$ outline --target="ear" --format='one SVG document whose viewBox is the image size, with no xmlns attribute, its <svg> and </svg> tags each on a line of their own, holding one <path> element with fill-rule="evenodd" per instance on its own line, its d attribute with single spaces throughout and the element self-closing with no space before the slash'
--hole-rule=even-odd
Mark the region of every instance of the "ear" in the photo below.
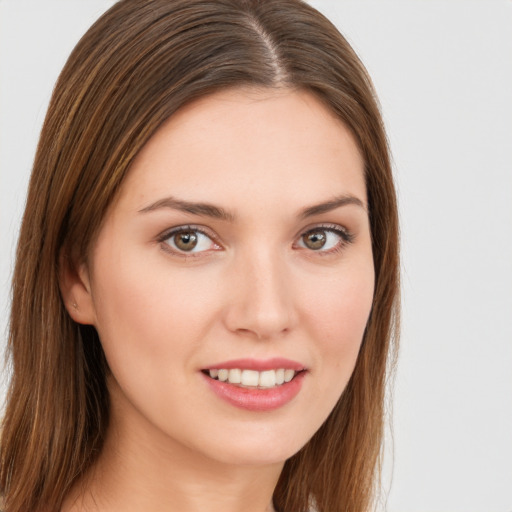
<svg viewBox="0 0 512 512">
<path fill-rule="evenodd" d="M 85 263 L 81 263 L 75 264 L 69 256 L 63 251 L 61 251 L 59 264 L 59 285 L 61 293 L 66 309 L 73 320 L 78 323 L 83 324 L 95 325 L 96 319 L 94 304 L 91 292 L 91 286 L 89 272 Z"/>
</svg>

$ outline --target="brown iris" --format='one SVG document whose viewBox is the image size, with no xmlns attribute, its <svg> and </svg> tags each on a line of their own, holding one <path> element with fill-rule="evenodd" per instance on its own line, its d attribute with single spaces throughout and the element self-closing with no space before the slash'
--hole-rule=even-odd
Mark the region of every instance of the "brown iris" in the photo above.
<svg viewBox="0 0 512 512">
<path fill-rule="evenodd" d="M 325 244 L 327 240 L 326 232 L 322 230 L 316 231 L 311 231 L 303 235 L 302 239 L 306 247 L 313 250 L 318 250 L 322 248 Z"/>
<path fill-rule="evenodd" d="M 198 242 L 198 238 L 197 234 L 193 231 L 182 231 L 175 234 L 174 237 L 174 242 L 177 248 L 183 251 L 190 251 L 195 248 Z"/>
</svg>

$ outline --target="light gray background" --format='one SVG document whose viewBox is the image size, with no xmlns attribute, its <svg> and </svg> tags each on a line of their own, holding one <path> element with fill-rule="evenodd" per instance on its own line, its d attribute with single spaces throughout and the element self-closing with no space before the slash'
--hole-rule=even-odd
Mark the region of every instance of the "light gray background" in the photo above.
<svg viewBox="0 0 512 512">
<path fill-rule="evenodd" d="M 390 487 L 387 512 L 512 512 L 512 2 L 503 0 L 395 1 L 315 0 L 310 2 L 333 20 L 353 45 L 369 69 L 379 93 L 393 151 L 400 203 L 403 244 L 403 328 L 401 353 L 394 394 L 394 446 L 388 437 L 384 474 Z M 39 132 L 53 84 L 70 51 L 86 28 L 113 2 L 104 0 L 0 0 L 0 349 L 4 347 L 13 252 L 29 173 Z M 6 390 L 0 387 L 0 403 Z"/>
</svg>

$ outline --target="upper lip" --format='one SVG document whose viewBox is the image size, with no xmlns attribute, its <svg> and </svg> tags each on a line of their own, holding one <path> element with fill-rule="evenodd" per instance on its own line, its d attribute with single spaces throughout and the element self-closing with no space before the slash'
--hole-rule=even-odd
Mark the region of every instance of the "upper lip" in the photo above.
<svg viewBox="0 0 512 512">
<path fill-rule="evenodd" d="M 297 371 L 305 370 L 305 365 L 289 359 L 278 357 L 275 358 L 263 359 L 243 358 L 220 362 L 203 368 L 204 370 L 217 369 L 245 369 L 258 371 L 262 371 L 280 369 L 291 369 Z"/>
</svg>

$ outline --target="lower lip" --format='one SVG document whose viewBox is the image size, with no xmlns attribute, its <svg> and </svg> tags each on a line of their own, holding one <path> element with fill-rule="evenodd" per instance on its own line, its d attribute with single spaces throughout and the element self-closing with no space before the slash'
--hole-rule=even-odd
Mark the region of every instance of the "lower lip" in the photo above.
<svg viewBox="0 0 512 512">
<path fill-rule="evenodd" d="M 306 372 L 303 371 L 297 374 L 290 382 L 271 388 L 266 389 L 246 388 L 213 379 L 206 375 L 202 374 L 211 388 L 220 398 L 233 405 L 239 408 L 254 411 L 269 411 L 277 409 L 287 404 L 298 394 L 301 389 L 304 376 Z"/>
</svg>

